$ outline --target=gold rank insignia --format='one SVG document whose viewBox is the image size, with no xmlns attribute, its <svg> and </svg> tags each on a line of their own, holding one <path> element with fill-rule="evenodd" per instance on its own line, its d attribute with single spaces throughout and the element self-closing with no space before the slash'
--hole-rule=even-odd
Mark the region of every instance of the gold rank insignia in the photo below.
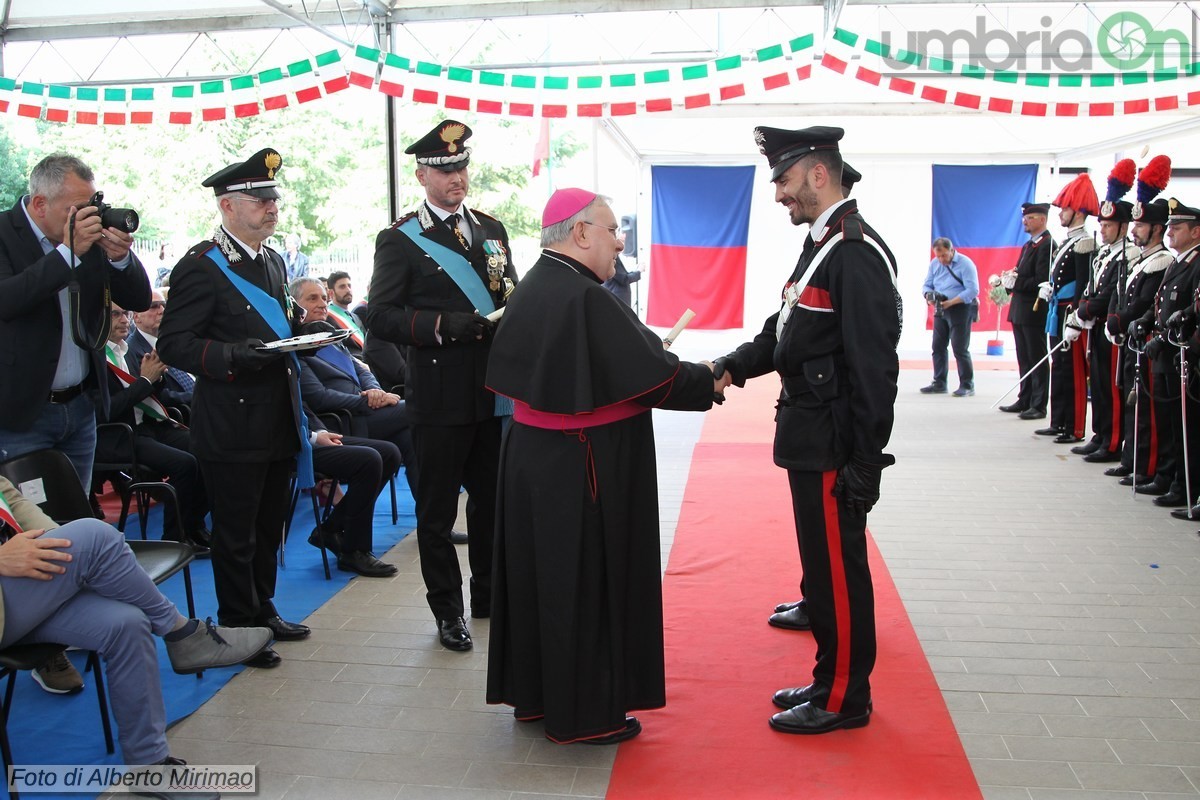
<svg viewBox="0 0 1200 800">
<path fill-rule="evenodd" d="M 465 132 L 465 126 L 458 123 L 450 123 L 445 125 L 439 134 L 439 138 L 447 144 L 447 151 L 453 155 L 458 149 L 458 142 L 463 136 Z"/>
<path fill-rule="evenodd" d="M 268 179 L 273 179 L 275 171 L 281 166 L 282 161 L 281 157 L 277 152 L 271 151 L 265 156 L 265 165 L 267 169 L 267 175 Z"/>
</svg>

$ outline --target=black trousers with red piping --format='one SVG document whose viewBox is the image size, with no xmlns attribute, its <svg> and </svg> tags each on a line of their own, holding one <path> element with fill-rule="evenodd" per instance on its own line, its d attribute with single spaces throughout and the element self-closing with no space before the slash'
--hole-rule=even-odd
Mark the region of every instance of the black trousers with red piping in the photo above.
<svg viewBox="0 0 1200 800">
<path fill-rule="evenodd" d="M 813 670 L 813 683 L 818 687 L 813 704 L 832 712 L 855 715 L 864 713 L 871 698 L 869 679 L 876 660 L 876 642 L 873 586 L 868 561 L 866 534 L 866 515 L 854 512 L 832 493 L 837 471 L 815 472 L 788 470 L 789 480 L 804 577 L 804 592 L 816 646 L 816 664 Z"/>
</svg>

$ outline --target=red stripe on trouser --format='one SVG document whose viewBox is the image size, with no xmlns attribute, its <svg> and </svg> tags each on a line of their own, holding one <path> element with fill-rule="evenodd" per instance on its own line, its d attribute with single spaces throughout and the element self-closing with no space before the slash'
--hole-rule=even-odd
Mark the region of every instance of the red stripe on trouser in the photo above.
<svg viewBox="0 0 1200 800">
<path fill-rule="evenodd" d="M 822 490 L 826 540 L 834 607 L 837 642 L 837 654 L 834 677 L 826 710 L 835 713 L 841 712 L 849 680 L 851 649 L 851 627 L 850 606 L 845 568 L 842 554 L 841 533 L 837 498 L 832 494 L 837 472 L 833 470 L 822 473 Z"/>
<path fill-rule="evenodd" d="M 1074 384 L 1074 435 L 1077 439 L 1083 437 L 1085 427 L 1087 403 L 1087 390 L 1088 362 L 1085 356 L 1086 352 L 1088 331 L 1084 330 L 1072 347 L 1073 374 Z"/>
<path fill-rule="evenodd" d="M 1110 440 L 1106 449 L 1110 452 L 1116 452 L 1120 447 L 1122 439 L 1121 430 L 1122 426 L 1124 403 L 1117 380 L 1118 374 L 1118 364 L 1120 353 L 1119 346 L 1113 345 L 1110 349 L 1110 363 L 1112 410 L 1112 430 Z"/>
</svg>

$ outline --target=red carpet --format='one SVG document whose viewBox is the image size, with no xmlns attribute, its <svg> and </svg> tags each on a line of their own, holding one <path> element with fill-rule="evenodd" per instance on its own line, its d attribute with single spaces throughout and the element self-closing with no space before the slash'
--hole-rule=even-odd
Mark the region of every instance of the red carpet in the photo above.
<svg viewBox="0 0 1200 800">
<path fill-rule="evenodd" d="M 872 682 L 875 710 L 869 727 L 817 736 L 779 735 L 768 728 L 774 690 L 810 683 L 814 646 L 811 634 L 770 628 L 765 620 L 777 602 L 798 599 L 799 565 L 786 473 L 772 464 L 773 405 L 778 383 L 763 377 L 744 390 L 731 390 L 728 404 L 710 413 L 695 453 L 664 586 L 666 633 L 667 705 L 664 710 L 639 713 L 645 731 L 619 748 L 607 796 L 610 800 L 731 798 L 754 800 L 779 797 L 950 800 L 982 797 L 926 659 L 890 577 L 872 542 L 871 553 L 877 607 L 878 659 Z"/>
</svg>

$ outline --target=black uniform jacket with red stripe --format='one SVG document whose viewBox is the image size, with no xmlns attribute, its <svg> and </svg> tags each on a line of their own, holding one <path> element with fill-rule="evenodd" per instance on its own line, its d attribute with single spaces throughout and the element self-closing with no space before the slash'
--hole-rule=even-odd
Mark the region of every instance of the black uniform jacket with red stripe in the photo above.
<svg viewBox="0 0 1200 800">
<path fill-rule="evenodd" d="M 802 255 L 788 286 L 807 282 L 793 304 L 786 289 L 782 310 L 768 318 L 761 333 L 729 356 L 728 367 L 736 384 L 774 370 L 782 377 L 783 386 L 777 408 L 774 460 L 780 467 L 808 471 L 836 470 L 852 457 L 882 466 L 893 462 L 884 452 L 893 426 L 898 370 L 896 350 L 901 328 L 901 300 L 895 284 L 896 261 L 878 234 L 861 219 L 854 200 L 846 200 L 835 209 L 825 229 L 814 232 L 814 248 Z"/>
</svg>

